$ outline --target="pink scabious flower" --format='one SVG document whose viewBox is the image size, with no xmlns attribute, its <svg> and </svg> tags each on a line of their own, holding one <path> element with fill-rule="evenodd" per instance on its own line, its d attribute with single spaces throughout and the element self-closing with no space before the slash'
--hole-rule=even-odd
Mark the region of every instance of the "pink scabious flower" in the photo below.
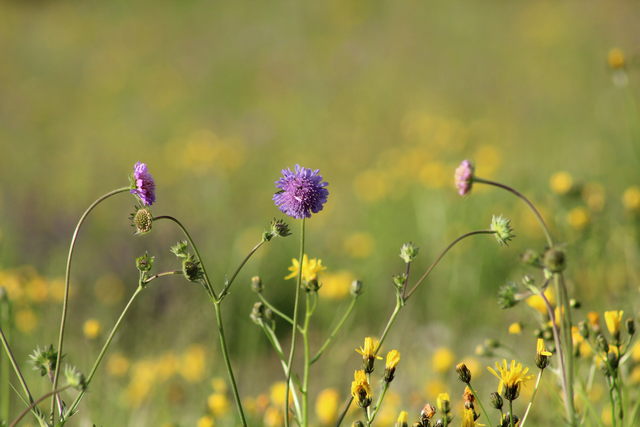
<svg viewBox="0 0 640 427">
<path fill-rule="evenodd" d="M 155 192 L 155 183 L 153 177 L 148 171 L 147 165 L 141 162 L 137 162 L 134 167 L 134 170 L 131 179 L 131 188 L 130 192 L 135 195 L 138 196 L 143 205 L 148 206 L 152 205 L 156 201 Z"/>
<path fill-rule="evenodd" d="M 294 171 L 287 169 L 281 170 L 282 176 L 275 184 L 279 191 L 274 194 L 273 199 L 276 205 L 283 213 L 297 219 L 310 218 L 312 213 L 316 213 L 322 210 L 329 193 L 325 187 L 328 185 L 319 174 L 319 170 L 314 170 L 296 165 Z"/>
<path fill-rule="evenodd" d="M 462 196 L 468 194 L 471 190 L 473 181 L 474 167 L 470 160 L 463 160 L 456 170 L 455 173 L 455 184 L 458 190 L 458 193 Z"/>
</svg>

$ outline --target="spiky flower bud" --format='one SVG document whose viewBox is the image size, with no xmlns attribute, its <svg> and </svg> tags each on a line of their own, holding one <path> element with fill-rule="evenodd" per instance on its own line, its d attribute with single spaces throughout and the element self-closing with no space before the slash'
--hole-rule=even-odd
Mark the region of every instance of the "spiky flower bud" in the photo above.
<svg viewBox="0 0 640 427">
<path fill-rule="evenodd" d="M 511 226 L 511 220 L 499 215 L 498 216 L 494 215 L 491 222 L 490 226 L 490 230 L 494 231 L 494 235 L 499 244 L 503 246 L 507 246 L 509 241 L 513 239 L 515 235 Z"/>
<path fill-rule="evenodd" d="M 461 381 L 466 384 L 469 384 L 471 380 L 471 373 L 467 366 L 463 363 L 459 363 L 456 367 L 456 371 L 460 380 Z"/>
<path fill-rule="evenodd" d="M 263 241 L 270 241 L 274 237 L 286 237 L 292 234 L 291 233 L 288 224 L 283 220 L 274 218 L 270 224 L 270 229 L 264 232 L 263 237 Z"/>
<path fill-rule="evenodd" d="M 53 350 L 53 345 L 50 345 L 42 349 L 38 346 L 29 356 L 29 361 L 32 365 L 34 370 L 39 371 L 40 375 L 43 376 L 47 375 L 47 373 L 55 371 L 57 358 L 57 351 Z"/>
<path fill-rule="evenodd" d="M 258 276 L 253 276 L 251 279 L 251 288 L 253 292 L 257 293 L 261 293 L 263 290 L 263 284 L 261 278 Z"/>
<path fill-rule="evenodd" d="M 496 392 L 492 392 L 490 396 L 490 401 L 493 407 L 498 410 L 501 410 L 503 406 L 503 400 L 501 396 Z"/>
<path fill-rule="evenodd" d="M 402 274 L 395 275 L 392 277 L 395 287 L 401 290 L 406 282 L 407 278 L 406 274 L 402 273 Z"/>
<path fill-rule="evenodd" d="M 64 374 L 68 385 L 79 390 L 85 390 L 87 386 L 85 377 L 78 369 L 70 365 L 65 366 Z"/>
<path fill-rule="evenodd" d="M 146 251 L 145 254 L 141 256 L 136 258 L 136 267 L 139 272 L 144 273 L 148 273 L 152 268 L 154 263 L 155 257 L 151 256 L 150 257 Z"/>
<path fill-rule="evenodd" d="M 362 294 L 363 282 L 359 280 L 355 280 L 351 283 L 350 290 L 350 294 L 355 297 L 356 297 Z"/>
<path fill-rule="evenodd" d="M 140 235 L 148 233 L 152 229 L 153 217 L 150 208 L 136 206 L 135 211 L 130 217 L 132 222 L 132 226 L 136 229 L 136 235 Z"/>
<path fill-rule="evenodd" d="M 201 266 L 199 261 L 190 253 L 183 261 L 182 266 L 182 270 L 183 274 L 188 281 L 194 282 L 201 281 L 204 277 L 204 273 Z"/>
<path fill-rule="evenodd" d="M 556 248 L 550 248 L 545 252 L 543 262 L 544 267 L 548 270 L 553 273 L 558 273 L 563 271 L 566 267 L 566 260 L 564 251 Z"/>
<path fill-rule="evenodd" d="M 518 304 L 519 301 L 516 296 L 517 289 L 517 285 L 513 282 L 509 282 L 499 288 L 498 293 L 498 303 L 499 307 L 503 309 L 507 309 L 513 307 Z"/>
<path fill-rule="evenodd" d="M 404 262 L 408 264 L 412 262 L 415 258 L 419 252 L 419 248 L 415 246 L 412 242 L 408 242 L 403 244 L 401 248 L 399 256 Z"/>
<path fill-rule="evenodd" d="M 176 245 L 171 246 L 170 251 L 179 258 L 185 259 L 189 255 L 187 251 L 188 244 L 187 241 L 181 241 L 174 244 Z"/>
</svg>

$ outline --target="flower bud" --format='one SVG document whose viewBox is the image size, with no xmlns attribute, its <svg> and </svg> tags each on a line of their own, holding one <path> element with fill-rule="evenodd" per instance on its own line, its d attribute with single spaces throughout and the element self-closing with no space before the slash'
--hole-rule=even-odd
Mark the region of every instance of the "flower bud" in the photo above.
<svg viewBox="0 0 640 427">
<path fill-rule="evenodd" d="M 183 261 L 182 266 L 182 272 L 186 279 L 192 282 L 196 282 L 204 278 L 204 274 L 199 261 L 197 261 L 193 255 L 189 254 Z"/>
<path fill-rule="evenodd" d="M 501 396 L 496 392 L 492 392 L 490 396 L 490 400 L 493 407 L 498 410 L 501 410 L 503 406 L 503 400 Z"/>
<path fill-rule="evenodd" d="M 456 367 L 456 371 L 460 380 L 461 381 L 466 384 L 469 384 L 471 380 L 471 373 L 467 366 L 463 363 L 459 363 Z"/>
<path fill-rule="evenodd" d="M 532 249 L 527 249 L 521 256 L 521 262 L 526 265 L 528 265 L 536 267 L 540 267 L 541 265 L 542 256 L 539 252 Z"/>
<path fill-rule="evenodd" d="M 267 320 L 267 307 L 261 302 L 256 302 L 253 306 L 250 315 L 251 320 L 256 324 L 260 325 Z"/>
<path fill-rule="evenodd" d="M 251 279 L 251 285 L 250 283 L 251 289 L 252 291 L 259 294 L 263 291 L 263 286 L 261 278 L 258 276 L 253 276 Z"/>
<path fill-rule="evenodd" d="M 409 242 L 403 244 L 400 251 L 400 258 L 402 258 L 404 262 L 408 264 L 412 262 L 418 254 L 419 249 L 413 243 Z"/>
<path fill-rule="evenodd" d="M 609 344 L 604 336 L 605 335 L 599 334 L 596 339 L 596 343 L 599 350 L 600 350 L 604 353 L 608 353 L 609 351 Z"/>
<path fill-rule="evenodd" d="M 396 288 L 401 289 L 404 285 L 406 282 L 407 278 L 406 274 L 402 273 L 402 274 L 395 275 L 391 278 L 393 278 L 393 282 Z"/>
<path fill-rule="evenodd" d="M 85 390 L 87 385 L 86 380 L 83 374 L 76 368 L 74 366 L 66 365 L 64 373 L 67 384 L 74 388 L 78 390 Z"/>
<path fill-rule="evenodd" d="M 405 411 L 401 411 L 398 417 L 396 422 L 395 427 L 408 427 L 408 413 Z"/>
<path fill-rule="evenodd" d="M 359 280 L 355 280 L 351 283 L 350 290 L 350 294 L 355 297 L 356 297 L 362 294 L 362 292 L 363 282 Z"/>
<path fill-rule="evenodd" d="M 436 413 L 436 408 L 431 405 L 430 403 L 426 403 L 421 412 L 421 418 L 423 422 L 427 421 L 431 420 Z"/>
<path fill-rule="evenodd" d="M 154 263 L 155 257 L 151 256 L 150 256 L 145 251 L 145 254 L 141 256 L 136 258 L 136 267 L 139 272 L 144 273 L 148 273 L 152 268 Z"/>
<path fill-rule="evenodd" d="M 607 361 L 610 367 L 614 370 L 618 369 L 619 363 L 619 358 L 616 351 L 609 351 L 607 355 Z"/>
<path fill-rule="evenodd" d="M 317 292 L 320 288 L 321 286 L 317 279 L 318 278 L 315 278 L 306 282 L 305 283 L 305 288 L 307 292 Z"/>
<path fill-rule="evenodd" d="M 585 321 L 580 321 L 578 324 L 578 329 L 580 334 L 583 338 L 588 339 L 590 334 L 589 329 Z"/>
<path fill-rule="evenodd" d="M 490 226 L 490 230 L 494 231 L 494 235 L 496 239 L 501 246 L 507 246 L 509 241 L 513 239 L 515 235 L 512 228 L 510 219 L 508 219 L 499 215 L 497 216 L 493 215 Z"/>
<path fill-rule="evenodd" d="M 634 319 L 630 318 L 626 320 L 625 324 L 627 332 L 630 336 L 633 336 L 634 335 L 636 330 L 635 323 Z"/>
<path fill-rule="evenodd" d="M 545 252 L 544 257 L 543 264 L 546 269 L 553 273 L 558 273 L 563 271 L 566 267 L 566 260 L 564 251 L 556 248 L 550 248 Z"/>
<path fill-rule="evenodd" d="M 286 237 L 292 234 L 291 233 L 288 224 L 281 219 L 274 218 L 270 224 L 270 229 L 264 232 L 263 237 L 263 241 L 270 241 L 274 237 Z"/>
<path fill-rule="evenodd" d="M 153 217 L 151 212 L 149 208 L 143 207 L 136 207 L 135 213 L 131 214 L 130 218 L 132 222 L 132 226 L 136 229 L 136 235 L 146 234 L 150 231 L 152 227 Z"/>
<path fill-rule="evenodd" d="M 514 282 L 509 282 L 499 288 L 498 295 L 498 303 L 499 307 L 503 309 L 507 309 L 515 306 L 519 301 L 516 296 L 517 286 Z"/>
</svg>

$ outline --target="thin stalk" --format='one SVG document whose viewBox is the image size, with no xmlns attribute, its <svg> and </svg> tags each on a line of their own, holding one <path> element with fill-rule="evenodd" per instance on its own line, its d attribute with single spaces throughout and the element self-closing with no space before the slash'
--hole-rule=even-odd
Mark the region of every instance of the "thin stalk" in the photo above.
<svg viewBox="0 0 640 427">
<path fill-rule="evenodd" d="M 228 292 L 230 287 L 237 276 L 246 263 L 252 256 L 263 244 L 267 242 L 267 241 L 263 239 L 251 249 L 249 253 L 245 257 L 232 275 L 230 279 L 225 282 L 225 285 L 220 294 L 218 299 L 221 300 L 226 296 Z"/>
<path fill-rule="evenodd" d="M 344 419 L 348 411 L 353 400 L 353 399 L 352 395 L 345 403 L 344 407 L 339 416 L 336 423 L 336 427 L 339 427 Z"/>
<path fill-rule="evenodd" d="M 613 394 L 613 385 L 610 379 L 607 380 L 609 387 L 609 396 L 611 403 L 611 411 L 612 423 L 613 427 L 617 427 L 617 422 L 615 414 L 615 400 Z"/>
<path fill-rule="evenodd" d="M 9 427 L 14 427 L 31 411 L 35 409 L 38 404 L 45 400 L 49 397 L 53 395 L 61 392 L 71 387 L 71 385 L 67 385 L 55 390 L 47 393 L 37 399 L 33 402 L 18 415 L 11 423 Z"/>
<path fill-rule="evenodd" d="M 216 300 L 218 299 L 217 295 L 212 285 L 206 270 L 206 267 L 195 243 L 190 234 L 186 228 L 179 220 L 174 217 L 167 215 L 155 217 L 153 219 L 154 221 L 158 220 L 165 219 L 169 220 L 175 223 L 181 230 L 187 239 L 194 251 L 198 261 L 199 261 L 202 268 L 205 281 L 205 285 L 209 292 L 212 297 Z"/>
<path fill-rule="evenodd" d="M 0 378 L 5 378 L 7 381 L 0 386 L 4 386 L 0 392 L 0 419 L 9 420 L 11 398 L 9 377 L 10 373 L 10 361 L 8 356 L 4 356 L 0 353 Z M 11 326 L 10 322 L 11 320 L 11 305 L 6 295 L 0 296 L 0 332 L 4 326 L 6 329 L 8 338 L 4 339 L 8 342 L 10 338 Z"/>
<path fill-rule="evenodd" d="M 268 301 L 262 294 L 263 293 L 259 293 L 258 296 L 261 301 L 266 306 L 274 313 L 280 317 L 291 325 L 293 325 L 293 320 L 288 316 L 279 310 Z"/>
<path fill-rule="evenodd" d="M 514 427 L 514 422 L 513 405 L 513 400 L 510 399 L 509 401 L 510 413 L 510 427 Z"/>
<path fill-rule="evenodd" d="M 285 404 L 284 411 L 285 427 L 289 427 L 289 395 L 292 366 L 293 359 L 295 351 L 297 332 L 299 296 L 302 280 L 302 271 L 304 251 L 305 235 L 305 217 L 301 221 L 301 233 L 300 242 L 299 267 L 296 285 L 293 320 L 292 333 L 292 339 L 291 346 L 287 363 L 287 369 L 285 395 Z"/>
<path fill-rule="evenodd" d="M 303 339 L 304 357 L 303 373 L 302 394 L 302 410 L 303 408 L 302 418 L 303 426 L 308 425 L 308 398 L 309 392 L 308 388 L 309 382 L 310 358 L 309 335 L 309 326 L 310 320 L 313 310 L 310 306 L 310 299 L 311 297 L 308 291 L 305 296 L 305 317 L 302 335 Z"/>
<path fill-rule="evenodd" d="M 468 237 L 476 235 L 485 234 L 494 234 L 495 232 L 491 230 L 477 230 L 462 235 L 449 244 L 439 255 L 436 259 L 428 268 L 409 291 L 404 298 L 405 301 L 408 300 L 424 280 L 428 277 L 431 272 L 438 264 L 448 251 L 452 248 L 459 242 L 463 240 Z"/>
<path fill-rule="evenodd" d="M 71 266 L 76 243 L 79 232 L 82 225 L 91 211 L 99 204 L 110 197 L 120 193 L 129 191 L 130 187 L 123 187 L 105 194 L 93 202 L 85 211 L 80 218 L 75 228 L 71 241 L 68 253 L 65 274 L 65 286 L 62 311 L 57 348 L 57 354 L 56 363 L 52 385 L 52 391 L 54 395 L 58 385 L 59 374 L 63 349 L 68 303 L 70 283 Z M 56 398 L 52 399 L 50 411 L 52 419 L 52 424 L 55 424 L 55 404 Z"/>
<path fill-rule="evenodd" d="M 248 425 L 246 419 L 243 409 L 242 404 L 229 356 L 224 331 L 222 318 L 220 301 L 213 301 L 218 329 L 221 348 L 227 371 L 232 388 L 238 412 L 241 419 L 242 425 L 246 427 Z"/>
<path fill-rule="evenodd" d="M 323 353 L 332 342 L 335 337 L 340 330 L 343 326 L 345 322 L 350 315 L 354 308 L 356 303 L 357 297 L 353 296 L 347 309 L 338 323 L 312 359 L 311 359 L 310 363 L 313 364 L 321 357 Z"/>
<path fill-rule="evenodd" d="M 535 397 L 537 393 L 541 378 L 544 371 L 544 369 L 541 369 L 538 374 L 533 392 L 522 420 L 520 424 L 519 423 L 519 427 L 524 427 L 526 421 L 529 413 L 534 401 Z"/>
<path fill-rule="evenodd" d="M 367 426 L 371 426 L 381 407 L 384 398 L 387 391 L 389 387 L 389 383 L 385 381 L 384 382 L 383 387 L 380 395 L 376 403 L 375 407 L 371 416 L 367 421 Z"/>
<path fill-rule="evenodd" d="M 146 284 L 158 278 L 163 277 L 174 275 L 179 275 L 183 274 L 183 272 L 179 270 L 175 271 L 169 271 L 152 275 L 153 276 L 150 276 L 141 283 Z"/>
<path fill-rule="evenodd" d="M 573 388 L 574 376 L 573 338 L 571 329 L 572 327 L 572 320 L 570 303 L 566 287 L 563 276 L 559 273 L 554 274 L 554 279 L 556 290 L 561 296 L 563 311 L 562 315 L 564 338 L 567 350 L 566 359 L 567 390 L 568 394 L 567 396 L 570 401 L 571 416 L 570 420 L 573 426 L 575 423 L 575 414 L 573 398 L 574 394 Z"/>
<path fill-rule="evenodd" d="M 79 393 L 69 408 L 64 414 L 61 421 L 65 422 L 68 417 L 73 414 L 79 403 L 83 397 L 96 372 L 114 337 L 117 332 L 118 331 L 123 320 L 136 298 L 143 289 L 142 285 L 140 283 L 134 292 L 118 318 L 93 365 L 90 372 L 86 378 L 86 388 Z"/>
<path fill-rule="evenodd" d="M 501 183 L 476 177 L 472 178 L 474 183 L 480 183 L 494 186 L 505 190 L 513 194 L 527 204 L 527 205 L 533 213 L 542 228 L 546 238 L 549 247 L 553 247 L 554 244 L 548 227 L 541 214 L 532 202 L 525 196 L 521 193 L 515 189 L 509 186 L 505 185 Z"/>
<path fill-rule="evenodd" d="M 471 390 L 471 391 L 475 397 L 476 401 L 479 403 L 481 410 L 486 418 L 487 420 L 488 425 L 492 426 L 493 425 L 494 425 L 491 418 L 490 418 L 488 413 L 483 405 L 479 395 L 478 395 L 473 387 L 470 382 L 467 384 Z"/>
</svg>

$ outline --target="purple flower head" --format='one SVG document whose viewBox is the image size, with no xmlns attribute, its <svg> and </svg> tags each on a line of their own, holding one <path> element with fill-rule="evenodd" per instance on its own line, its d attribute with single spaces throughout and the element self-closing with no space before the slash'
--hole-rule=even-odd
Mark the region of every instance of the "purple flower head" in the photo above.
<svg viewBox="0 0 640 427">
<path fill-rule="evenodd" d="M 148 171 L 147 165 L 145 163 L 137 162 L 134 167 L 131 182 L 131 193 L 139 197 L 143 205 L 150 206 L 155 202 L 155 183 L 152 176 Z"/>
<path fill-rule="evenodd" d="M 285 168 L 281 171 L 282 177 L 274 183 L 281 190 L 274 194 L 273 199 L 275 203 L 282 212 L 294 218 L 299 219 L 311 217 L 311 213 L 316 213 L 322 210 L 324 203 L 326 203 L 329 192 L 325 187 L 328 185 L 319 174 L 319 170 L 313 170 L 295 165 L 295 172 Z"/>
<path fill-rule="evenodd" d="M 455 184 L 458 190 L 458 193 L 463 196 L 467 194 L 471 191 L 473 181 L 474 167 L 472 163 L 468 160 L 463 160 L 456 170 L 455 173 Z"/>
</svg>

